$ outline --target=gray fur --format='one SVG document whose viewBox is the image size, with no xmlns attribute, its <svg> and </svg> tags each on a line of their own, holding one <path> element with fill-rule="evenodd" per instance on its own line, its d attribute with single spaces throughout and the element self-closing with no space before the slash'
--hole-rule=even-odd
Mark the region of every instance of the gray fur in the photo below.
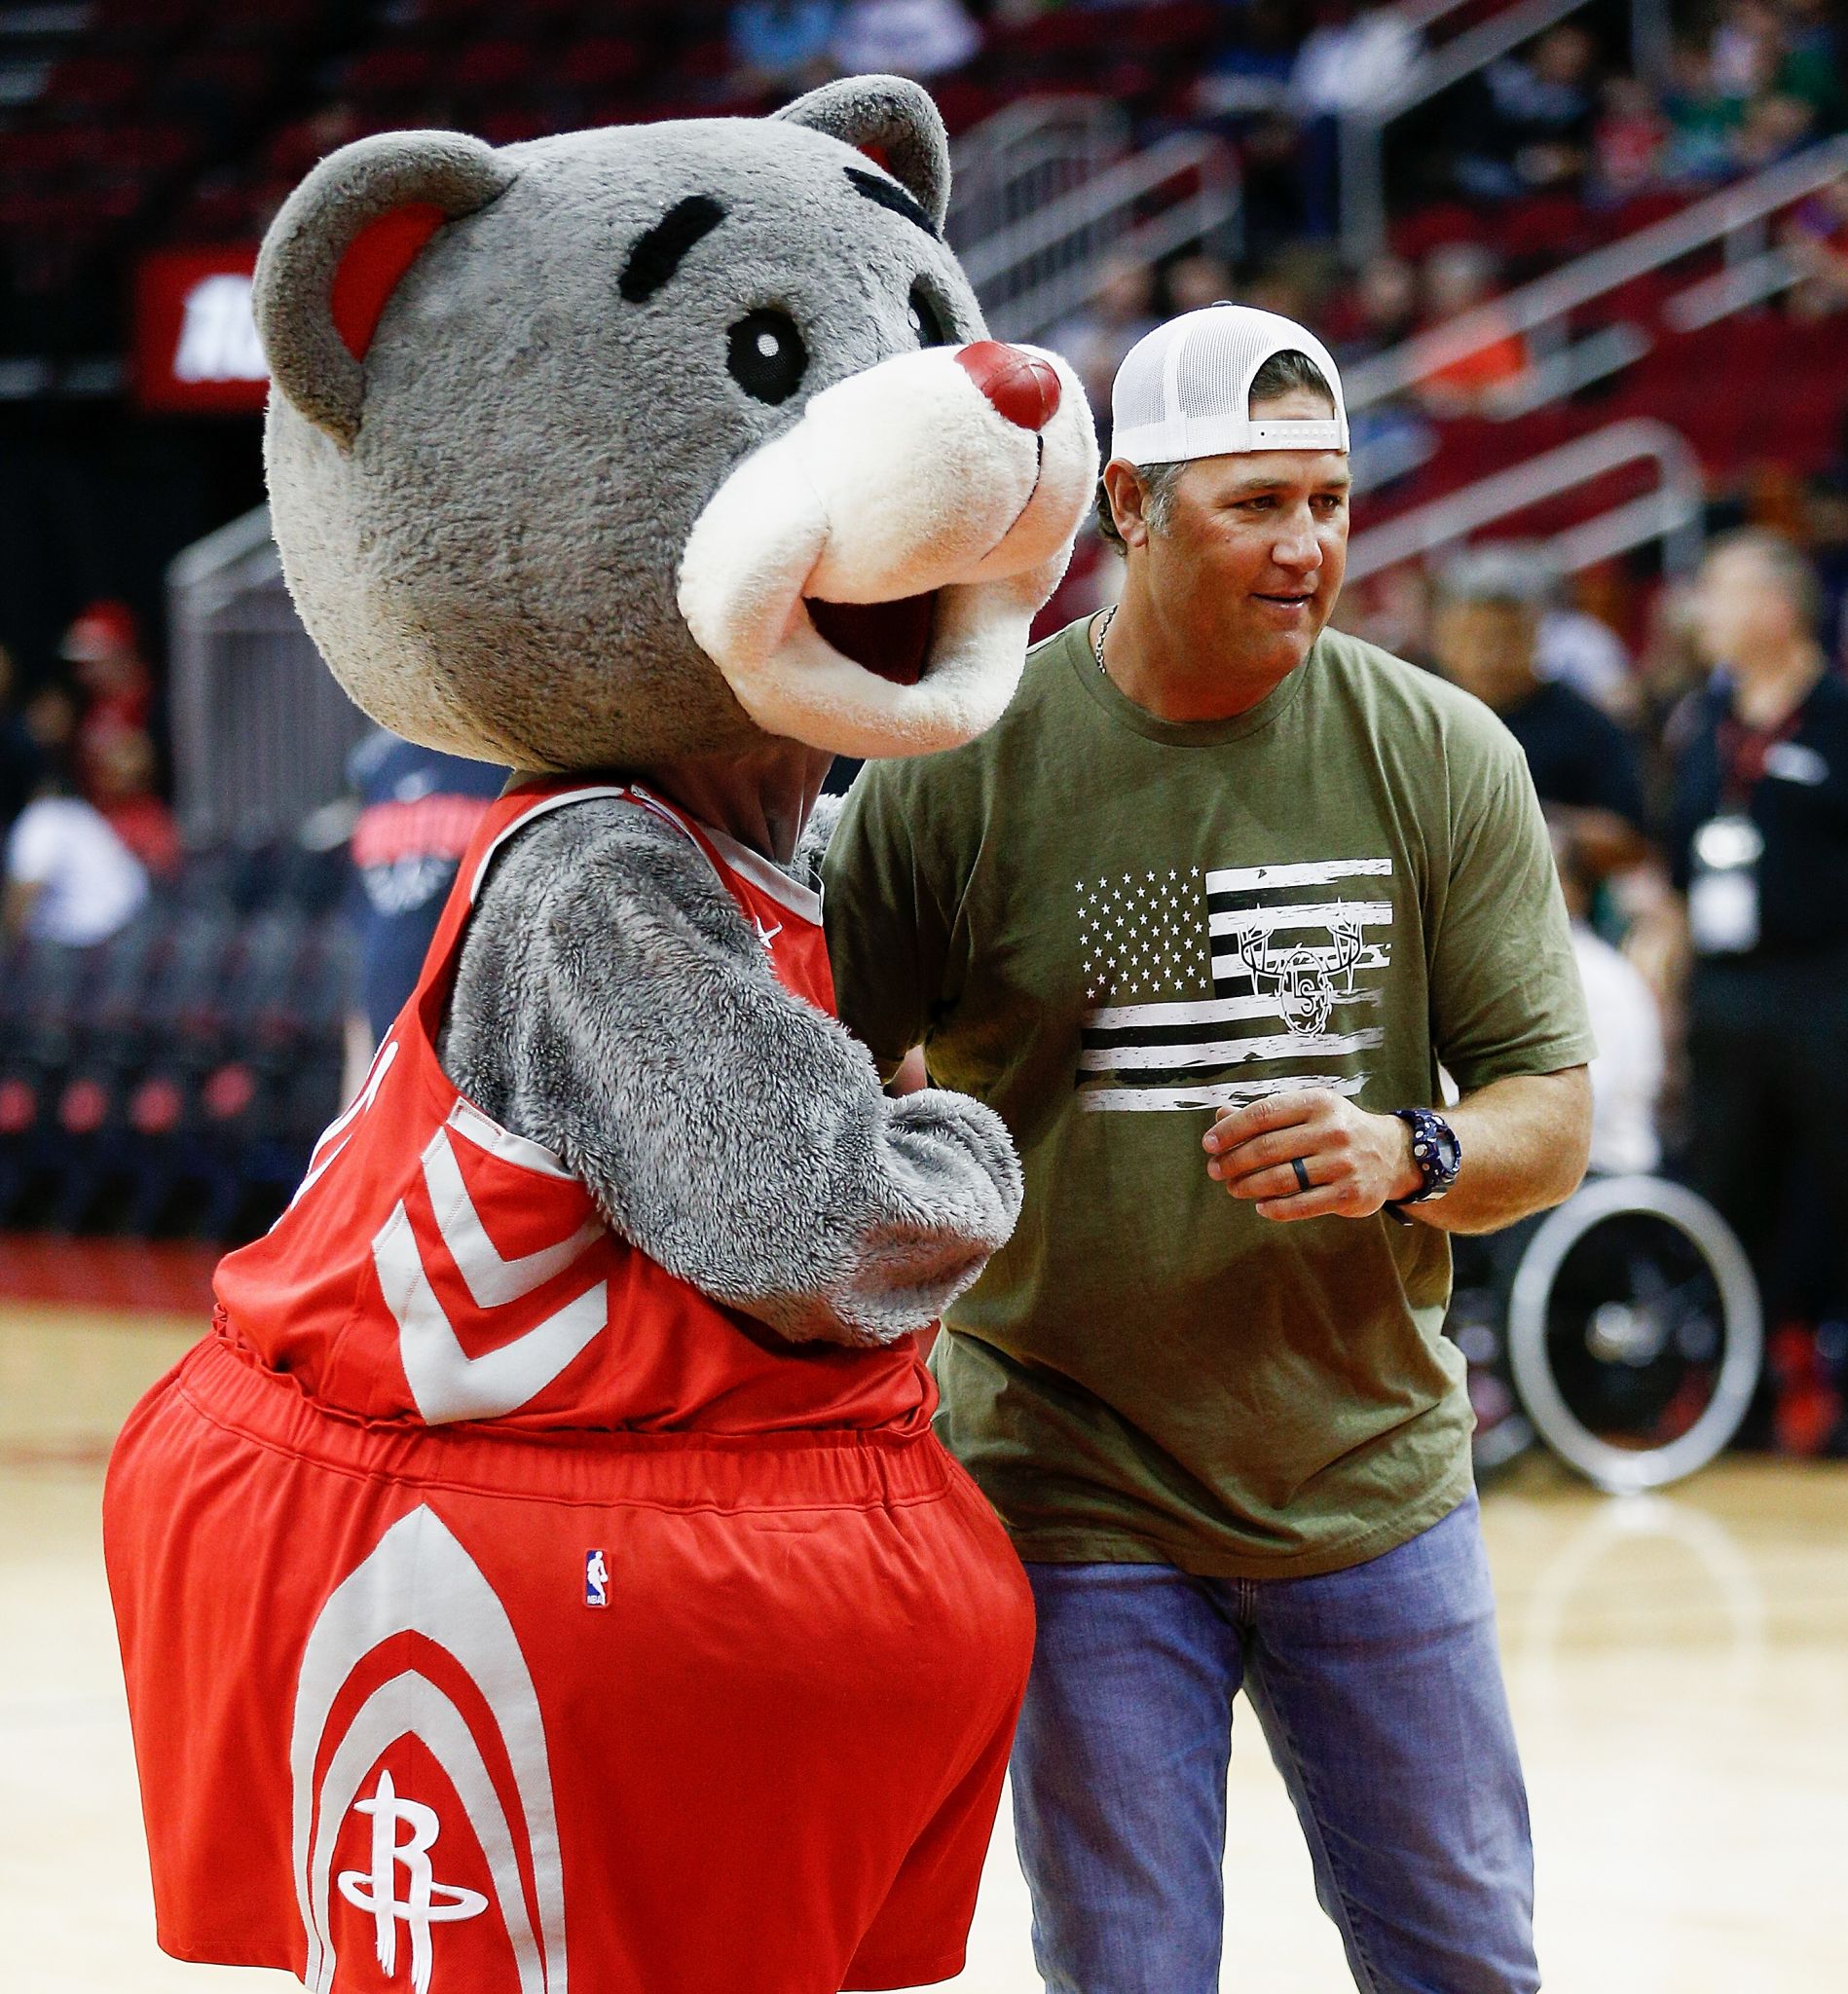
<svg viewBox="0 0 1848 1994">
<path fill-rule="evenodd" d="M 845 169 L 874 170 L 863 153 L 799 120 L 706 120 L 585 131 L 484 153 L 507 183 L 497 199 L 440 229 L 388 302 L 364 363 L 358 426 L 346 433 L 352 362 L 324 319 L 334 244 L 388 178 L 425 191 L 477 154 L 456 134 L 405 131 L 345 148 L 320 165 L 282 211 L 264 255 L 263 332 L 278 370 L 265 438 L 275 524 L 290 590 L 318 647 L 353 697 L 388 727 L 431 746 L 536 770 L 644 766 L 677 755 L 744 749 L 764 740 L 686 629 L 676 601 L 677 562 L 692 522 L 735 464 L 789 425 L 819 389 L 915 345 L 908 293 L 920 278 L 953 338 L 982 337 L 980 309 L 952 253 L 914 223 L 854 191 Z M 727 373 L 727 332 L 748 311 L 780 306 L 800 327 L 810 359 L 798 394 L 775 406 L 753 399 Z M 729 212 L 658 293 L 635 305 L 618 296 L 617 279 L 634 241 L 689 195 L 716 197 Z M 891 151 L 906 129 L 925 162 L 942 145 L 941 124 L 923 92 L 893 79 L 864 79 L 818 94 L 831 129 L 853 129 L 856 96 Z"/>
<path fill-rule="evenodd" d="M 941 220 L 948 158 L 935 106 L 913 84 L 874 77 L 828 87 L 773 121 L 719 120 L 591 130 L 497 151 L 451 132 L 395 132 L 324 160 L 281 211 L 262 251 L 257 311 L 276 378 L 265 437 L 273 519 L 290 589 L 316 645 L 351 694 L 385 725 L 425 744 L 535 771 L 639 770 L 682 755 L 721 756 L 764 741 L 681 616 L 675 583 L 688 529 L 737 463 L 795 421 L 816 391 L 916 346 L 909 293 L 920 280 L 953 338 L 982 336 L 976 297 L 942 240 L 849 179 L 877 169 L 858 144 L 877 146 L 911 198 Z M 974 1278 L 1018 1214 L 1020 1170 L 1003 1126 L 984 1106 L 940 1091 L 888 1100 L 865 1048 L 778 984 L 759 940 L 688 840 L 631 805 L 606 800 L 552 811 L 505 843 L 472 911 L 440 1051 L 452 1078 L 502 1126 L 555 1149 L 621 1234 L 672 1272 L 794 1339 L 875 1344 L 925 1324 Z M 359 361 L 334 332 L 328 300 L 341 256 L 366 224 L 402 202 L 430 202 L 450 215 L 397 284 Z M 774 406 L 751 397 L 727 371 L 728 333 L 745 314 L 773 305 L 796 320 L 810 359 L 797 392 Z M 695 195 L 723 204 L 723 222 L 685 248 L 674 276 L 632 303 L 619 284 L 635 243 Z"/>
<path fill-rule="evenodd" d="M 669 1271 L 794 1340 L 878 1344 L 924 1326 L 969 1285 L 1012 1230 L 1022 1195 L 1019 1167 L 1003 1124 L 982 1104 L 940 1089 L 887 1098 L 869 1052 L 839 1025 L 781 988 L 760 942 L 693 843 L 662 822 L 619 801 L 584 801 L 541 818 L 503 847 L 480 895 L 463 948 L 441 1056 L 459 1087 L 502 1125 L 546 1144 L 588 1185 L 610 1225 Z"/>
<path fill-rule="evenodd" d="M 351 443 L 358 428 L 365 388 L 365 371 L 335 330 L 329 301 L 339 262 L 365 226 L 405 203 L 433 204 L 455 220 L 479 210 L 506 190 L 514 169 L 482 141 L 458 133 L 418 134 L 416 143 L 405 143 L 409 134 L 388 133 L 357 141 L 341 154 L 338 169 L 316 171 L 290 195 L 265 239 L 253 286 L 253 309 L 273 378 L 294 408 L 343 443 Z"/>
</svg>

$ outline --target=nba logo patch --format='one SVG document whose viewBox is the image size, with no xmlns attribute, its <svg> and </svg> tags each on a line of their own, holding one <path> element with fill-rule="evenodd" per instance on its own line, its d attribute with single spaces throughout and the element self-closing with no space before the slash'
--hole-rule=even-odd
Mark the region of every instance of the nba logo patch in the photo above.
<svg viewBox="0 0 1848 1994">
<path fill-rule="evenodd" d="M 584 1578 L 584 1603 L 587 1607 L 602 1608 L 609 1606 L 608 1594 L 609 1576 L 605 1554 L 601 1548 L 586 1552 Z"/>
</svg>

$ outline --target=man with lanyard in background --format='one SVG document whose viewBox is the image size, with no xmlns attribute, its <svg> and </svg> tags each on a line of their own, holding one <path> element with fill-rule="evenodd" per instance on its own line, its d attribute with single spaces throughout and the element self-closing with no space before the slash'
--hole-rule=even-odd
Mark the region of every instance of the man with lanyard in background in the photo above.
<svg viewBox="0 0 1848 1994">
<path fill-rule="evenodd" d="M 1359 1988 L 1505 1994 L 1534 1989 L 1531 1840 L 1472 1486 L 1463 1358 L 1440 1334 L 1451 1275 L 1446 1231 L 1490 1231 L 1566 1197 L 1585 1166 L 1591 1046 L 1548 837 L 1519 746 L 1479 701 L 1327 625 L 1346 567 L 1349 440 L 1334 360 L 1307 330 L 1270 313 L 1223 305 L 1184 314 L 1137 343 L 1119 372 L 1098 522 L 1127 556 L 1121 605 L 1038 646 L 1003 722 L 968 749 L 866 768 L 826 856 L 827 922 L 842 1018 L 890 1073 L 921 1043 L 930 1074 L 995 1106 L 1020 1146 L 1027 1193 L 1018 1229 L 938 1338 L 942 1432 L 1007 1522 L 1036 1592 L 1040 1636 L 1012 1775 L 1040 1971 L 1053 1994 L 1213 1994 L 1220 1984 L 1227 1762 L 1235 1695 L 1245 1690 L 1289 1788 Z M 1463 1089 L 1456 1108 L 1436 1114 L 1439 1058 Z"/>
<path fill-rule="evenodd" d="M 1819 590 L 1804 556 L 1777 534 L 1750 529 L 1717 539 L 1703 564 L 1694 599 L 1696 629 L 1717 676 L 1699 701 L 1678 758 L 1669 842 L 1677 885 L 1684 892 L 1693 962 L 1688 994 L 1692 1168 L 1697 1183 L 1738 1232 L 1762 1284 L 1776 1365 L 1791 1377 L 1780 1437 L 1797 1452 L 1818 1451 L 1840 1417 L 1834 1386 L 1811 1390 L 1806 1350 L 1815 1325 L 1833 1323 L 1825 1341 L 1839 1338 L 1848 1307 L 1848 691 L 1814 634 Z M 1826 1350 L 1822 1369 L 1839 1372 L 1848 1349 Z"/>
</svg>

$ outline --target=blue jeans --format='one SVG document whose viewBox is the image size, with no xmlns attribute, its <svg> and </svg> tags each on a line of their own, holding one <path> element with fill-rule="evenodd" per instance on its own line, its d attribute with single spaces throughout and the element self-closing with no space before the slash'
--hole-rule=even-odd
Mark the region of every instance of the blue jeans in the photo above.
<svg viewBox="0 0 1848 1994">
<path fill-rule="evenodd" d="M 1474 1496 L 1436 1525 L 1391 1552 L 1326 1576 L 1269 1580 L 1201 1580 L 1164 1565 L 1028 1565 L 1040 1620 L 1036 1655 L 1012 1764 L 1017 1843 L 1033 1900 L 1035 1956 L 1049 1994 L 1217 1994 L 1224 1918 L 1222 1875 L 1233 1703 L 1244 1689 L 1305 1828 L 1321 1904 L 1340 1930 L 1356 1986 L 1366 1994 L 1529 1994 L 1540 1984 L 1532 1937 L 1533 1861 L 1526 1797 L 1495 1644 L 1493 1599 Z"/>
</svg>

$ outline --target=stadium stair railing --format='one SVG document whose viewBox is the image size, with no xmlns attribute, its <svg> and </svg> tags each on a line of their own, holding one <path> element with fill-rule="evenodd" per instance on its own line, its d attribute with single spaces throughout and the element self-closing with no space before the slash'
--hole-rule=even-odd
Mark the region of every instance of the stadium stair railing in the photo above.
<svg viewBox="0 0 1848 1994">
<path fill-rule="evenodd" d="M 1117 265 L 1126 259 L 1151 263 L 1195 240 L 1231 258 L 1239 246 L 1240 191 L 1235 154 L 1222 140 L 1198 132 L 1174 132 L 1141 152 L 1131 152 L 1128 121 L 1101 98 L 1028 99 L 1000 112 L 959 141 L 950 235 L 996 337 L 1036 340 L 1091 300 Z"/>
<path fill-rule="evenodd" d="M 1528 341 L 1533 358 L 1529 373 L 1485 413 L 1506 420 L 1554 404 L 1640 360 L 1666 339 L 1703 328 L 1777 294 L 1799 275 L 1793 261 L 1765 243 L 1771 220 L 1848 172 L 1848 134 L 1831 138 L 1471 310 L 1349 370 L 1344 383 L 1350 412 L 1387 401 L 1480 349 L 1515 335 Z M 1722 267 L 1685 284 L 1642 282 L 1688 258 L 1718 249 Z M 1573 314 L 1601 305 L 1610 309 L 1607 322 L 1575 339 Z"/>
<path fill-rule="evenodd" d="M 1666 571 L 1686 573 L 1700 557 L 1705 488 L 1701 465 L 1684 436 L 1665 424 L 1636 418 L 1615 423 L 1485 477 L 1352 535 L 1345 577 L 1352 585 L 1405 562 L 1425 558 L 1461 544 L 1483 528 L 1510 520 L 1565 494 L 1591 488 L 1633 466 L 1653 466 L 1659 479 L 1654 489 L 1623 498 L 1547 536 L 1548 549 L 1562 570 L 1571 573 L 1640 546 L 1660 542 Z"/>
</svg>

